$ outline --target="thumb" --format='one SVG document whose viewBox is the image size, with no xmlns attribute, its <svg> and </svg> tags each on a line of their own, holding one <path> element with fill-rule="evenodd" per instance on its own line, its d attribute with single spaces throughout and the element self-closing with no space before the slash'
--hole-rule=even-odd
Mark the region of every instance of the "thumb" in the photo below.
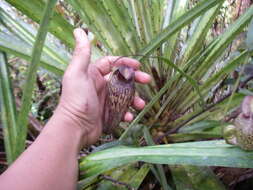
<svg viewBox="0 0 253 190">
<path fill-rule="evenodd" d="M 90 43 L 86 34 L 81 28 L 78 28 L 74 30 L 74 35 L 76 43 L 72 58 L 71 63 L 77 72 L 80 71 L 87 72 L 90 61 L 90 57 L 91 51 Z"/>
</svg>

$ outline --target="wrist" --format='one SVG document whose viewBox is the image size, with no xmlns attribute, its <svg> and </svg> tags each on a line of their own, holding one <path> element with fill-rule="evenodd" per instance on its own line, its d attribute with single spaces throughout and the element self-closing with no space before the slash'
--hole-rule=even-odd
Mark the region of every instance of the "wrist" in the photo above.
<svg viewBox="0 0 253 190">
<path fill-rule="evenodd" d="M 82 138 L 81 142 L 82 146 L 88 146 L 96 142 L 101 134 L 102 132 L 102 117 L 100 113 L 96 113 L 94 108 L 92 108 L 90 104 L 84 105 L 83 106 L 77 105 L 71 102 L 69 102 L 63 99 L 61 99 L 59 104 L 57 108 L 54 113 L 55 117 L 64 118 L 64 121 L 70 126 L 81 133 Z M 84 109 L 80 109 L 80 107 L 84 107 Z"/>
<path fill-rule="evenodd" d="M 81 121 L 73 116 L 71 116 L 69 112 L 68 112 L 60 106 L 58 106 L 54 112 L 53 116 L 51 118 L 47 124 L 46 127 L 50 128 L 50 130 L 54 130 L 54 132 L 66 136 L 68 136 L 71 141 L 76 145 L 78 152 L 85 144 L 85 139 L 86 134 L 84 128 L 85 127 L 82 127 Z"/>
</svg>

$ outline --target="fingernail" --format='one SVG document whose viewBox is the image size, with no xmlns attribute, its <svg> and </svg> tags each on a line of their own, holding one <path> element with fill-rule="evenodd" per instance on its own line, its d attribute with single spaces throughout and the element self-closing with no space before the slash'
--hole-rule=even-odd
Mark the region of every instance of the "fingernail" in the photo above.
<svg viewBox="0 0 253 190">
<path fill-rule="evenodd" d="M 144 100 L 140 98 L 139 100 L 141 105 L 144 107 L 145 105 L 145 101 Z"/>
<path fill-rule="evenodd" d="M 73 34 L 74 32 L 74 36 L 76 40 L 81 38 L 84 32 L 83 31 L 81 28 L 78 28 L 74 29 L 74 30 Z"/>
<path fill-rule="evenodd" d="M 148 74 L 144 72 L 142 72 L 143 74 L 143 78 L 144 78 L 149 81 L 151 80 L 151 76 Z"/>
</svg>

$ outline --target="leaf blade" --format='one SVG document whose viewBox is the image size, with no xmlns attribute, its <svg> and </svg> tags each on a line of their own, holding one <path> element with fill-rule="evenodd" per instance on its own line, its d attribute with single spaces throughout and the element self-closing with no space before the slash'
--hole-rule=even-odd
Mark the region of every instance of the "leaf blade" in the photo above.
<svg viewBox="0 0 253 190">
<path fill-rule="evenodd" d="M 14 149 L 15 151 L 16 142 L 16 138 L 18 133 L 17 122 L 17 117 L 16 106 L 14 96 L 12 92 L 12 88 L 11 81 L 9 77 L 9 71 L 7 65 L 7 58 L 5 53 L 1 52 L 0 53 L 0 88 L 1 86 L 0 95 L 0 96 L 1 118 L 4 136 L 4 139 L 5 149 L 7 157 L 7 161 L 9 165 L 15 160 Z"/>
<path fill-rule="evenodd" d="M 33 90 L 36 78 L 36 72 L 39 66 L 42 50 L 47 33 L 49 27 L 49 23 L 51 18 L 53 14 L 53 10 L 57 0 L 50 0 L 49 2 L 48 0 L 46 7 L 44 11 L 42 20 L 40 26 L 33 49 L 31 63 L 28 69 L 28 73 L 23 93 L 21 106 L 20 111 L 18 117 L 18 125 L 20 128 L 18 142 L 18 146 L 16 150 L 15 149 L 16 155 L 14 156 L 18 157 L 19 154 L 24 151 L 25 146 L 25 142 L 27 133 L 28 115 L 31 107 Z"/>
<path fill-rule="evenodd" d="M 145 56 L 152 52 L 154 49 L 158 47 L 164 42 L 171 36 L 176 32 L 189 23 L 195 18 L 204 13 L 205 11 L 219 3 L 220 3 L 220 0 L 212 0 L 208 1 L 202 1 L 192 9 L 188 11 L 180 17 L 170 24 L 158 35 L 154 38 L 142 49 L 141 48 L 140 52 L 137 54 Z"/>
<path fill-rule="evenodd" d="M 193 142 L 187 143 L 182 143 L 163 145 L 151 146 L 138 148 L 128 147 L 118 147 L 106 150 L 92 154 L 82 159 L 80 165 L 80 170 L 86 172 L 85 176 L 88 177 L 99 174 L 105 171 L 118 166 L 138 161 L 141 161 L 158 164 L 185 164 L 203 166 L 221 166 L 230 167 L 253 168 L 253 152 L 246 152 L 234 146 L 226 144 L 224 140 L 214 140 L 212 141 Z"/>
</svg>

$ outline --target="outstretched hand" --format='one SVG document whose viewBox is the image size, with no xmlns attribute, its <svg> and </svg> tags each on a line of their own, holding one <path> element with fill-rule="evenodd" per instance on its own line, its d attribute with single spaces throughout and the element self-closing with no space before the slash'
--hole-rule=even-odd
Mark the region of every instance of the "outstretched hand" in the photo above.
<svg viewBox="0 0 253 190">
<path fill-rule="evenodd" d="M 64 75 L 62 85 L 62 95 L 58 106 L 56 112 L 60 112 L 66 121 L 66 119 L 75 127 L 80 128 L 83 134 L 83 140 L 82 145 L 89 145 L 96 142 L 102 132 L 104 104 L 105 104 L 105 90 L 107 78 L 113 67 L 124 64 L 134 68 L 135 72 L 135 81 L 143 84 L 150 83 L 151 77 L 147 74 L 138 70 L 140 65 L 140 64 L 136 59 L 126 58 L 117 59 L 120 57 L 112 56 L 107 56 L 100 59 L 93 63 L 90 62 L 91 50 L 90 43 L 85 32 L 81 29 L 75 29 L 74 34 L 76 42 L 76 45 L 71 62 L 68 67 Z M 135 97 L 133 103 L 133 107 L 139 110 L 144 108 L 145 102 L 139 97 Z M 125 115 L 124 120 L 129 122 L 133 120 L 133 116 L 129 111 Z"/>
<path fill-rule="evenodd" d="M 149 75 L 138 70 L 140 63 L 134 59 L 126 58 L 119 59 L 111 56 L 102 58 L 94 63 L 90 63 L 90 58 L 91 50 L 89 41 L 84 31 L 80 29 L 75 29 L 74 34 L 76 41 L 76 45 L 71 62 L 68 67 L 64 75 L 62 83 L 62 96 L 53 116 L 47 123 L 40 134 L 35 140 L 5 172 L 0 175 L 0 183 L 1 189 L 25 190 L 66 189 L 76 189 L 76 185 L 78 178 L 78 165 L 77 158 L 81 147 L 89 145 L 97 141 L 102 132 L 103 120 L 102 122 L 105 100 L 106 88 L 106 78 L 114 66 L 125 64 L 135 69 L 135 81 L 142 83 L 147 83 L 151 80 Z M 133 102 L 133 108 L 141 109 L 145 106 L 145 102 L 141 98 L 136 97 Z M 125 118 L 126 121 L 131 121 L 134 116 L 130 113 L 126 113 Z M 64 178 L 69 180 L 62 180 Z M 33 180 L 31 181 L 31 175 Z"/>
</svg>

